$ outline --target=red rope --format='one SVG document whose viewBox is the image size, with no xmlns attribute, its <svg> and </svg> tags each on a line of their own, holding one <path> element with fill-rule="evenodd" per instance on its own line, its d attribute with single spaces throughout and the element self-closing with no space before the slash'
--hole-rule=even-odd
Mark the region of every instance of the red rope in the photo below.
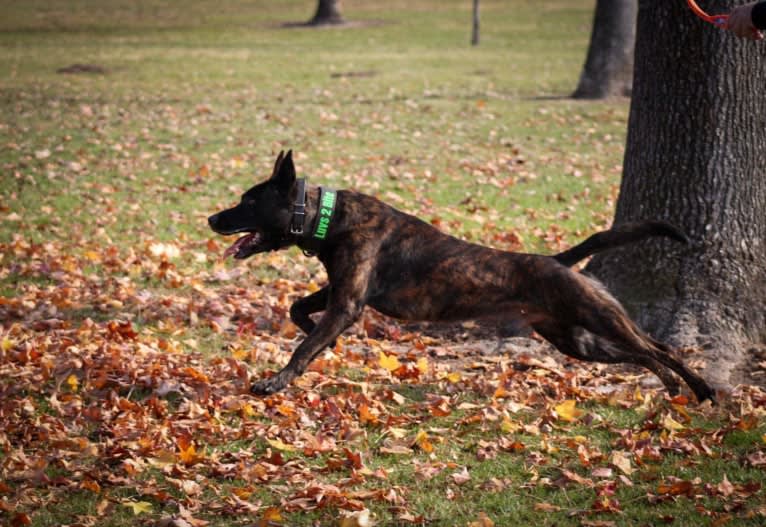
<svg viewBox="0 0 766 527">
<path fill-rule="evenodd" d="M 714 25 L 721 28 L 725 28 L 727 24 L 728 19 L 728 15 L 723 14 L 719 15 L 710 15 L 700 8 L 694 0 L 686 0 L 690 8 L 694 13 L 697 16 L 701 19 Z"/>
</svg>

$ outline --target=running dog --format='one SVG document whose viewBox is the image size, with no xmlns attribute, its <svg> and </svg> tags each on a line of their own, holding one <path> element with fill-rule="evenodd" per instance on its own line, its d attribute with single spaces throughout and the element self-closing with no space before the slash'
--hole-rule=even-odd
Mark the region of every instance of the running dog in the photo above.
<svg viewBox="0 0 766 527">
<path fill-rule="evenodd" d="M 577 262 L 595 252 L 660 235 L 688 244 L 687 238 L 672 225 L 657 221 L 630 223 L 594 235 L 572 249 L 553 256 L 507 252 L 463 241 L 444 233 L 429 224 L 360 192 L 307 186 L 305 179 L 297 179 L 291 151 L 279 154 L 271 177 L 246 191 L 238 205 L 208 217 L 209 226 L 221 235 L 244 233 L 224 254 L 240 260 L 265 251 L 273 251 L 296 245 L 309 255 L 315 255 L 326 268 L 329 284 L 290 306 L 290 319 L 307 334 L 284 369 L 251 385 L 251 393 L 264 396 L 282 390 L 305 371 L 311 361 L 359 318 L 366 304 L 386 315 L 404 320 L 439 321 L 474 319 L 498 315 L 530 327 L 564 354 L 583 360 L 610 363 L 631 363 L 643 366 L 658 375 L 670 393 L 678 393 L 679 385 L 671 371 L 683 378 L 700 402 L 714 397 L 714 392 L 705 380 L 689 369 L 669 346 L 648 336 L 629 318 L 624 309 L 599 282 L 569 268 Z M 309 315 L 323 311 L 316 323 Z"/>
</svg>

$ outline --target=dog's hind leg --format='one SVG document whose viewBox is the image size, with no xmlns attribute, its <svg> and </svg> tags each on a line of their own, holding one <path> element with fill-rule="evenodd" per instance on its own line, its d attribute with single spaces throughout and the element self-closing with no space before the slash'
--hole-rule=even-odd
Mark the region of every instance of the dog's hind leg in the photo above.
<svg viewBox="0 0 766 527">
<path fill-rule="evenodd" d="M 589 327 L 585 326 L 588 330 L 612 342 L 618 347 L 627 351 L 633 362 L 649 368 L 655 361 L 669 368 L 681 377 L 689 386 L 695 394 L 700 403 L 707 399 L 714 400 L 714 391 L 702 378 L 692 371 L 677 357 L 671 348 L 663 345 L 664 349 L 655 346 L 650 338 L 646 335 L 625 316 L 620 320 L 612 320 L 606 317 L 597 323 Z"/>
<path fill-rule="evenodd" d="M 663 344 L 658 347 L 627 315 L 621 305 L 595 282 L 577 274 L 578 283 L 586 286 L 577 293 L 578 305 L 574 314 L 573 325 L 581 326 L 586 330 L 611 342 L 616 347 L 624 351 L 628 361 L 651 369 L 654 362 L 658 362 L 680 376 L 690 387 L 700 402 L 709 399 L 714 400 L 714 390 L 699 376 L 687 367 L 676 355 L 672 348 Z M 558 306 L 562 312 L 570 314 L 569 306 Z"/>
<path fill-rule="evenodd" d="M 561 352 L 571 357 L 585 361 L 609 363 L 636 363 L 634 356 L 623 351 L 616 347 L 609 341 L 586 331 L 578 327 L 564 327 L 549 322 L 533 324 L 534 330 Z M 675 396 L 679 391 L 679 385 L 677 380 L 670 370 L 654 360 L 647 357 L 640 364 L 648 369 L 658 376 L 670 394 Z"/>
</svg>

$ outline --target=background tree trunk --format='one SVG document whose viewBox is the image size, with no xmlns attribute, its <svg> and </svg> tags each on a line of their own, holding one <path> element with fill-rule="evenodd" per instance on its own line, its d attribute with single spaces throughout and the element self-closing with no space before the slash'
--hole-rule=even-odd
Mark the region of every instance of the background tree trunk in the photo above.
<svg viewBox="0 0 766 527">
<path fill-rule="evenodd" d="M 475 46 L 479 44 L 480 37 L 479 32 L 480 25 L 479 6 L 479 0 L 473 0 L 472 17 L 472 28 L 471 45 Z"/>
<path fill-rule="evenodd" d="M 344 23 L 340 9 L 340 0 L 319 0 L 316 12 L 312 19 L 307 23 L 310 25 L 323 25 L 340 24 Z"/>
<path fill-rule="evenodd" d="M 633 59 L 636 25 L 637 0 L 597 0 L 590 43 L 586 61 L 577 88 L 572 97 L 576 98 L 597 99 L 613 96 L 630 95 L 633 71 Z"/>
<path fill-rule="evenodd" d="M 676 345 L 702 347 L 708 364 L 705 375 L 718 386 L 739 381 L 747 370 L 745 359 L 766 340 L 766 142 L 766 46 L 739 39 L 694 17 L 683 2 L 641 0 L 638 18 L 635 76 L 622 181 L 614 223 L 653 218 L 666 219 L 683 228 L 694 244 L 685 248 L 667 241 L 644 244 L 596 257 L 587 269 L 605 282 L 647 331 Z M 706 2 L 711 13 L 727 12 L 735 2 Z"/>
</svg>

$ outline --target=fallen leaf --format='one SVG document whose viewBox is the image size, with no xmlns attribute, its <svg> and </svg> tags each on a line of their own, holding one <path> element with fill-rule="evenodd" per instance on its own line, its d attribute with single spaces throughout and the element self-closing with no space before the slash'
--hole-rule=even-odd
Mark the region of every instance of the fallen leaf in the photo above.
<svg viewBox="0 0 766 527">
<path fill-rule="evenodd" d="M 131 501 L 126 502 L 122 502 L 123 506 L 131 509 L 133 515 L 137 515 L 147 513 L 151 513 L 153 509 L 152 504 L 148 502 L 142 501 L 135 502 Z"/>
<path fill-rule="evenodd" d="M 634 471 L 631 464 L 630 458 L 627 457 L 625 452 L 617 450 L 612 452 L 610 459 L 610 463 L 614 466 L 620 470 L 626 475 L 630 476 Z"/>
<path fill-rule="evenodd" d="M 456 484 L 461 485 L 471 480 L 471 477 L 467 469 L 467 467 L 463 467 L 461 471 L 451 474 L 451 478 Z"/>
<path fill-rule="evenodd" d="M 381 350 L 379 353 L 379 363 L 381 367 L 391 372 L 392 372 L 400 368 L 401 365 L 396 355 L 388 355 Z"/>
<path fill-rule="evenodd" d="M 555 406 L 554 409 L 556 413 L 559 418 L 565 421 L 572 422 L 576 420 L 583 414 L 582 410 L 576 408 L 576 400 L 566 400 L 559 404 Z"/>
<path fill-rule="evenodd" d="M 283 442 L 279 439 L 270 439 L 266 438 L 267 442 L 273 447 L 279 450 L 283 451 L 292 452 L 296 450 L 295 446 L 287 444 Z"/>
</svg>

